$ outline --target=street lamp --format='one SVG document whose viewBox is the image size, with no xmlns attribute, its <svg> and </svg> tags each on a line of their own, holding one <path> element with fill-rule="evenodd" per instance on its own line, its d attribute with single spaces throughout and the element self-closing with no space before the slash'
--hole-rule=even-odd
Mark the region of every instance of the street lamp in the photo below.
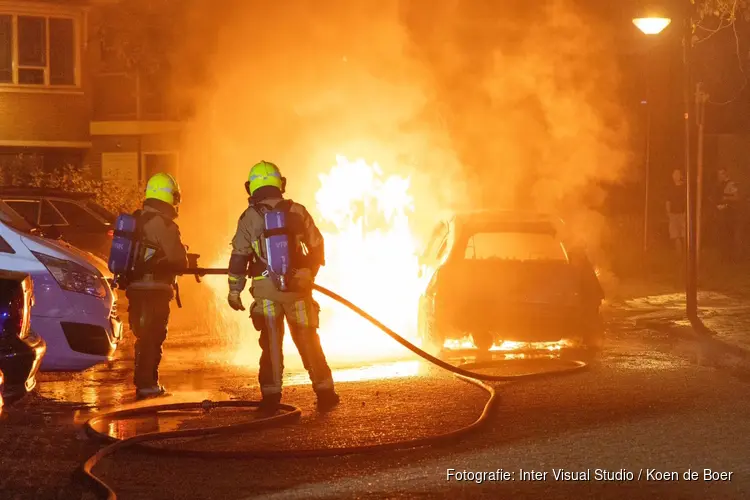
<svg viewBox="0 0 750 500">
<path fill-rule="evenodd" d="M 649 197 L 650 179 L 650 149 L 651 127 L 651 98 L 649 72 L 646 72 L 646 99 L 645 103 L 647 107 L 646 141 L 645 160 L 645 189 L 643 231 L 643 253 L 647 252 L 648 246 Z M 671 18 L 661 17 L 639 17 L 632 20 L 634 25 L 642 32 L 649 36 L 659 35 L 671 22 Z"/>
<path fill-rule="evenodd" d="M 637 28 L 647 35 L 657 35 L 663 31 L 671 22 L 671 18 L 661 17 L 643 17 L 639 18 L 634 18 L 633 22 Z"/>
</svg>

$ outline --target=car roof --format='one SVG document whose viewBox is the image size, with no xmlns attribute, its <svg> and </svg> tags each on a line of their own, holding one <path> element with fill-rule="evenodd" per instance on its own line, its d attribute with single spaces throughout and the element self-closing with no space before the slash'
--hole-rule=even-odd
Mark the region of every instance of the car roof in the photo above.
<svg viewBox="0 0 750 500">
<path fill-rule="evenodd" d="M 515 230 L 522 230 L 532 232 L 557 232 L 564 223 L 561 219 L 550 214 L 540 212 L 511 210 L 475 210 L 457 212 L 454 216 L 454 220 L 457 227 L 471 228 L 476 227 L 498 226 L 501 227 L 506 226 Z"/>
<path fill-rule="evenodd" d="M 47 197 L 64 198 L 74 200 L 87 200 L 94 199 L 95 195 L 92 193 L 71 192 L 60 189 L 26 187 L 0 186 L 0 197 L 6 198 L 27 197 Z"/>
</svg>

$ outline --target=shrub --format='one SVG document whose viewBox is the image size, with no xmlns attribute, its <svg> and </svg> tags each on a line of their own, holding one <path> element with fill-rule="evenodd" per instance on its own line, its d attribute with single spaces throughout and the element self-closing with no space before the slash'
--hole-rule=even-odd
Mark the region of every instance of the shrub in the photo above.
<svg viewBox="0 0 750 500">
<path fill-rule="evenodd" d="M 29 155 L 19 155 L 12 162 L 3 164 L 3 180 L 6 185 L 57 189 L 79 193 L 89 193 L 95 196 L 95 201 L 113 213 L 126 212 L 131 212 L 140 206 L 145 185 L 133 186 L 124 186 L 115 182 L 96 179 L 88 166 L 80 167 L 68 165 L 49 170 L 44 169 L 41 164 Z"/>
</svg>

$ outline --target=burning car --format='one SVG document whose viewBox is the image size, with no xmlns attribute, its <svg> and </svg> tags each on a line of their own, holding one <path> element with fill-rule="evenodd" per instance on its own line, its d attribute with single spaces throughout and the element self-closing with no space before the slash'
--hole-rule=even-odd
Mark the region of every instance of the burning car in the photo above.
<svg viewBox="0 0 750 500">
<path fill-rule="evenodd" d="M 564 243 L 562 220 L 542 214 L 507 211 L 462 212 L 436 226 L 420 261 L 420 272 L 426 285 L 419 301 L 418 330 L 423 343 L 434 352 L 450 347 L 450 343 L 471 339 L 476 348 L 486 351 L 505 342 L 543 343 L 577 340 L 585 346 L 594 347 L 599 345 L 603 333 L 599 310 L 604 295 L 595 271 L 584 251 Z"/>
</svg>

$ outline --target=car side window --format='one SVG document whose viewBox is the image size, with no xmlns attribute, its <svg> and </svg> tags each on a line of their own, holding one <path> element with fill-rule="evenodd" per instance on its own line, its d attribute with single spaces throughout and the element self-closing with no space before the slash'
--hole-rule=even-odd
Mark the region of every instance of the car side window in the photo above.
<svg viewBox="0 0 750 500">
<path fill-rule="evenodd" d="M 5 200 L 5 203 L 14 210 L 17 214 L 23 218 L 30 224 L 34 226 L 37 226 L 39 218 L 40 204 L 40 200 Z"/>
<path fill-rule="evenodd" d="M 15 254 L 16 252 L 15 251 L 5 239 L 1 236 L 0 237 L 0 253 L 2 253 Z"/>
<path fill-rule="evenodd" d="M 67 225 L 67 222 L 60 214 L 50 203 L 51 202 L 45 200 L 42 204 L 41 209 L 40 219 L 39 226 L 52 226 Z"/>
<path fill-rule="evenodd" d="M 68 222 L 71 226 L 88 229 L 101 229 L 106 225 L 98 219 L 84 208 L 75 203 L 61 200 L 55 200 L 51 202 Z"/>
</svg>

